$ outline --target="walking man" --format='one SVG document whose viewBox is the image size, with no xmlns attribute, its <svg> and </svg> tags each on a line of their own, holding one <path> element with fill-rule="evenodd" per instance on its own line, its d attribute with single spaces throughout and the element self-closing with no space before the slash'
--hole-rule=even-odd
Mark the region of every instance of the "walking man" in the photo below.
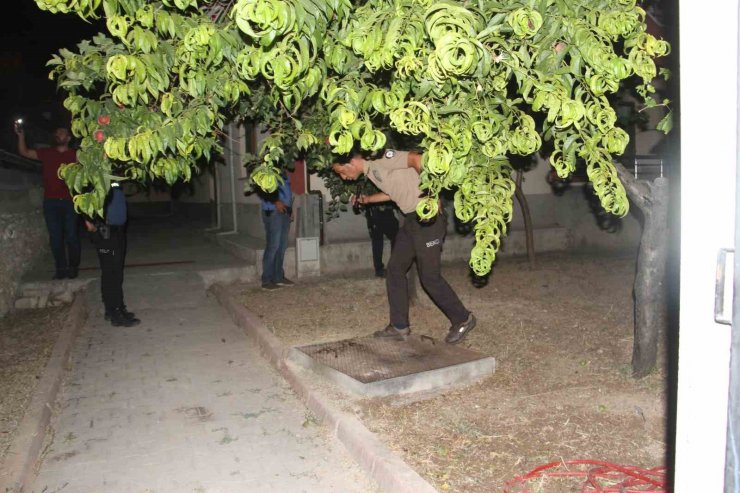
<svg viewBox="0 0 740 493">
<path fill-rule="evenodd" d="M 355 153 L 347 163 L 335 163 L 332 169 L 344 180 L 355 180 L 364 174 L 380 189 L 380 193 L 359 196 L 357 200 L 363 205 L 393 200 L 404 215 L 404 223 L 397 235 L 388 265 L 386 283 L 390 315 L 390 323 L 382 330 L 375 332 L 374 336 L 403 340 L 410 333 L 408 287 L 406 273 L 416 259 L 421 285 L 452 323 L 445 340 L 451 344 L 459 343 L 475 327 L 476 319 L 465 307 L 441 274 L 441 261 L 442 245 L 446 232 L 446 217 L 441 213 L 433 222 L 421 223 L 415 211 L 422 195 L 420 187 L 421 154 L 391 150 L 387 150 L 381 158 L 369 160 Z"/>
<path fill-rule="evenodd" d="M 58 175 L 59 167 L 64 164 L 77 162 L 76 151 L 70 148 L 71 135 L 68 129 L 63 127 L 57 128 L 54 132 L 54 145 L 51 147 L 35 149 L 28 148 L 22 126 L 16 125 L 18 152 L 22 157 L 42 161 L 42 176 L 44 192 L 43 212 L 49 236 L 50 246 L 55 262 L 55 274 L 52 279 L 77 278 L 79 269 L 81 250 L 78 228 L 78 216 L 75 212 L 70 192 L 66 184 Z"/>
<path fill-rule="evenodd" d="M 286 174 L 282 175 L 283 180 L 279 185 L 276 191 L 270 194 L 261 193 L 261 212 L 265 230 L 266 242 L 262 263 L 262 273 L 261 280 L 263 290 L 275 290 L 280 288 L 293 286 L 294 282 L 285 277 L 283 264 L 288 241 L 288 236 L 292 215 L 292 192 L 290 186 L 290 177 Z"/>
</svg>

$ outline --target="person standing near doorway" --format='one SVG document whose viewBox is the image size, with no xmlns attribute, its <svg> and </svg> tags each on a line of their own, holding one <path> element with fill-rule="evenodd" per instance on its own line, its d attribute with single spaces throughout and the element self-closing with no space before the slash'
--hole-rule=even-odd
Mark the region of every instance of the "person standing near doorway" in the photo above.
<svg viewBox="0 0 740 493">
<path fill-rule="evenodd" d="M 270 194 L 260 192 L 261 204 L 261 213 L 265 230 L 266 242 L 262 262 L 262 272 L 261 281 L 263 290 L 275 290 L 280 288 L 293 286 L 294 282 L 285 277 L 283 264 L 288 241 L 288 236 L 292 215 L 292 204 L 293 198 L 291 188 L 290 177 L 284 173 L 276 191 Z"/>
<path fill-rule="evenodd" d="M 32 149 L 27 146 L 24 129 L 20 125 L 16 125 L 16 131 L 18 139 L 18 152 L 22 157 L 42 161 L 42 175 L 44 194 L 43 211 L 49 237 L 50 246 L 55 262 L 55 274 L 53 279 L 77 278 L 80 261 L 81 249 L 78 228 L 78 216 L 75 211 L 70 192 L 66 184 L 59 178 L 58 173 L 60 165 L 77 162 L 76 150 L 70 148 L 71 135 L 68 129 L 62 126 L 54 130 L 54 146 L 46 148 Z"/>
</svg>

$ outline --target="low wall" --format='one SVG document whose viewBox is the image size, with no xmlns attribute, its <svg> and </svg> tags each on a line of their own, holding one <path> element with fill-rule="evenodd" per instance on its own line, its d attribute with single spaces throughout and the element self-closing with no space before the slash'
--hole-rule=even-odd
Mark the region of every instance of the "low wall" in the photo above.
<svg viewBox="0 0 740 493">
<path fill-rule="evenodd" d="M 558 250 L 562 245 L 559 234 L 554 237 L 545 232 L 553 230 L 565 229 L 568 233 L 568 242 L 567 249 L 574 252 L 607 251 L 634 252 L 638 249 L 641 233 L 641 225 L 633 213 L 621 219 L 614 218 L 614 229 L 610 231 L 601 229 L 580 186 L 574 186 L 560 197 L 551 193 L 526 195 L 534 230 L 538 232 L 535 238 L 535 250 L 542 252 Z M 368 233 L 364 215 L 355 215 L 351 211 L 341 213 L 339 218 L 332 219 L 325 223 L 325 245 L 329 245 L 368 240 Z M 514 199 L 514 211 L 512 220 L 508 227 L 508 235 L 502 239 L 504 252 L 508 243 L 519 244 L 521 236 L 519 232 L 524 230 L 523 218 L 518 202 Z M 445 202 L 445 208 L 448 214 L 448 239 L 460 236 L 456 233 L 453 219 L 454 211 L 451 202 Z M 518 246 L 509 248 L 509 253 L 518 254 L 522 252 Z"/>
<path fill-rule="evenodd" d="M 42 212 L 42 199 L 41 178 L 39 173 L 12 169 L 0 168 L 0 175 L 0 253 L 0 318 L 13 310 L 21 279 L 29 269 L 42 259 L 49 257 L 48 238 Z"/>
</svg>

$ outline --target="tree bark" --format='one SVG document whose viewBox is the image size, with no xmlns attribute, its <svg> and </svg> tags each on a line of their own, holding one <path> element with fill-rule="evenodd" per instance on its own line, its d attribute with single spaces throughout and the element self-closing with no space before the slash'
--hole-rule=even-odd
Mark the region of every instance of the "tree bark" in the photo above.
<svg viewBox="0 0 740 493">
<path fill-rule="evenodd" d="M 651 183 L 639 182 L 620 165 L 617 165 L 618 174 L 630 198 L 641 210 L 644 216 L 643 229 L 639 248 L 634 289 L 635 306 L 634 311 L 634 338 L 632 362 L 632 370 L 634 378 L 640 378 L 650 373 L 656 365 L 659 336 L 665 333 L 667 302 L 667 288 L 665 284 L 667 268 L 668 247 L 667 243 L 668 233 L 668 207 L 669 189 L 668 180 L 662 177 L 656 179 Z"/>
<path fill-rule="evenodd" d="M 522 189 L 523 172 L 520 170 L 516 170 L 516 180 L 515 195 L 522 211 L 525 229 L 527 255 L 531 270 L 536 267 L 534 244 L 533 231 L 531 216 L 526 197 Z"/>
</svg>

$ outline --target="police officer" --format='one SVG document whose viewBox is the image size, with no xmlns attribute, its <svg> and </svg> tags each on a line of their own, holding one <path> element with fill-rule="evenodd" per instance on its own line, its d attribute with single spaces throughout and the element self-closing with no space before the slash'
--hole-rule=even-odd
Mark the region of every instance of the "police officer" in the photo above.
<svg viewBox="0 0 740 493">
<path fill-rule="evenodd" d="M 105 309 L 105 320 L 110 321 L 113 326 L 131 327 L 139 324 L 140 320 L 131 312 L 126 309 L 123 298 L 123 275 L 126 245 L 127 204 L 124 192 L 118 182 L 113 182 L 106 198 L 104 209 L 104 220 L 85 220 L 86 229 L 90 232 L 97 251 L 101 269 L 101 286 L 102 298 Z"/>
<path fill-rule="evenodd" d="M 410 152 L 387 150 L 381 158 L 368 160 L 356 153 L 346 162 L 335 163 L 332 168 L 343 180 L 356 180 L 364 173 L 382 192 L 356 197 L 360 204 L 371 204 L 393 200 L 404 215 L 404 223 L 397 235 L 388 265 L 386 283 L 390 312 L 390 322 L 386 328 L 373 334 L 377 337 L 404 340 L 410 332 L 408 288 L 406 273 L 416 258 L 421 285 L 452 323 L 445 341 L 452 344 L 459 343 L 475 327 L 476 319 L 465 307 L 441 274 L 441 261 L 442 245 L 446 231 L 446 217 L 441 213 L 433 222 L 421 223 L 415 211 L 422 196 L 420 186 L 421 154 Z"/>
</svg>

